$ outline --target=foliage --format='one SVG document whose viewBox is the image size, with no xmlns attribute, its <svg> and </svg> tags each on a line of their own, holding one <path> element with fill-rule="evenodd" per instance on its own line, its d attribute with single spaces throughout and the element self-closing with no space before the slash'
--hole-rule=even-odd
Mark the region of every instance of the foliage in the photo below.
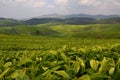
<svg viewBox="0 0 120 80">
<path fill-rule="evenodd" d="M 50 80 L 98 80 L 119 80 L 120 78 L 119 76 L 120 72 L 120 40 L 110 39 L 103 40 L 99 39 L 88 39 L 70 38 L 66 39 L 60 38 L 40 37 L 32 36 L 27 36 L 3 35 L 1 33 L 0 38 L 0 80 Z"/>
</svg>

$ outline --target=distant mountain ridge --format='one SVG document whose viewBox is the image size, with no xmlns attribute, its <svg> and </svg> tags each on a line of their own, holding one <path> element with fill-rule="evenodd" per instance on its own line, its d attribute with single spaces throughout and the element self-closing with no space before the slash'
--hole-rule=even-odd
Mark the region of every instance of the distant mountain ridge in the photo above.
<svg viewBox="0 0 120 80">
<path fill-rule="evenodd" d="M 19 25 L 23 24 L 32 25 L 40 24 L 51 23 L 55 23 L 70 24 L 107 24 L 120 23 L 120 15 L 104 15 L 100 14 L 96 15 L 82 14 L 75 14 L 63 15 L 55 14 L 51 14 L 49 15 L 44 15 L 39 17 L 35 17 L 30 19 L 17 20 L 8 18 L 0 18 L 0 26 L 12 26 L 16 25 L 20 24 Z"/>
<path fill-rule="evenodd" d="M 37 17 L 32 18 L 24 21 L 24 23 L 32 25 L 39 24 L 52 23 L 56 23 L 71 24 L 103 24 L 108 23 L 106 24 L 120 23 L 120 15 L 104 15 L 100 14 L 96 15 L 82 14 L 71 14 L 67 15 L 53 14 L 48 14 L 50 15 L 45 15 Z"/>
<path fill-rule="evenodd" d="M 68 18 L 64 19 L 56 18 L 34 18 L 24 21 L 25 24 L 34 25 L 39 24 L 52 23 L 56 23 L 69 24 L 73 24 L 77 25 L 82 24 L 113 24 L 120 23 L 120 18 L 107 18 L 101 19 L 87 18 Z"/>
<path fill-rule="evenodd" d="M 120 15 L 104 15 L 100 14 L 96 15 L 84 14 L 70 14 L 66 15 L 54 14 L 50 14 L 48 15 L 44 15 L 37 17 L 34 18 L 65 18 L 63 19 L 68 18 L 101 18 L 99 19 L 108 18 L 115 18 L 120 17 Z"/>
</svg>

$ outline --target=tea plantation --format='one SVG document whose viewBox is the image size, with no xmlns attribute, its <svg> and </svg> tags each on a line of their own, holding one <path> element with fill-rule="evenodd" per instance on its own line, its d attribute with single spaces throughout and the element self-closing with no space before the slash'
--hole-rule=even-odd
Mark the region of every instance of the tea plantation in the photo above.
<svg viewBox="0 0 120 80">
<path fill-rule="evenodd" d="M 0 30 L 1 31 L 0 38 L 0 80 L 119 80 L 120 78 L 120 41 L 119 37 L 120 37 L 117 33 L 119 34 L 119 26 L 118 24 L 116 25 L 117 29 L 114 28 L 113 25 L 109 27 L 100 28 L 100 25 L 97 24 L 98 27 L 91 29 L 89 24 L 88 28 L 78 25 L 77 25 L 79 29 L 74 29 L 76 28 L 69 25 L 65 25 L 68 27 L 70 26 L 70 28 L 69 29 L 65 27 L 63 29 L 62 25 L 57 25 L 57 27 L 55 27 L 56 25 L 50 27 L 46 29 L 40 28 L 41 25 L 38 25 L 37 30 L 42 30 L 43 32 L 35 34 L 34 32 L 36 28 L 32 29 L 31 30 L 32 26 L 30 28 L 18 27 L 1 27 Z M 44 31 L 51 32 L 46 34 L 45 35 Z M 96 37 L 95 33 L 101 36 L 97 37 Z M 89 34 L 91 30 L 91 36 L 87 36 L 85 35 L 90 35 Z M 9 32 L 13 30 L 13 33 Z M 20 31 L 15 33 L 14 31 Z M 25 33 L 25 29 L 26 31 L 28 33 Z M 54 34 L 52 33 L 56 34 L 58 35 L 52 35 Z M 85 36 L 88 37 L 88 38 L 83 37 Z M 27 34 L 30 33 L 29 35 Z M 51 35 L 46 35 L 49 34 Z"/>
</svg>

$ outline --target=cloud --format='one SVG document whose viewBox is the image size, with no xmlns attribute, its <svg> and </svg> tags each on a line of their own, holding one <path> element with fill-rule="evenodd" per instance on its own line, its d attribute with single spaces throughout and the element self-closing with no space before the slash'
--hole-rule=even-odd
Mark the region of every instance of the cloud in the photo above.
<svg viewBox="0 0 120 80">
<path fill-rule="evenodd" d="M 37 8 L 42 7 L 46 6 L 46 2 L 42 1 L 36 1 L 33 3 L 33 7 L 39 7 Z"/>
<path fill-rule="evenodd" d="M 89 6 L 91 5 L 92 6 L 100 5 L 101 3 L 101 1 L 99 0 L 79 0 L 79 2 L 78 3 L 82 5 Z"/>
<path fill-rule="evenodd" d="M 46 6 L 48 4 L 44 1 L 46 0 L 0 0 L 0 4 L 3 4 L 7 6 L 16 6 L 20 7 L 18 6 L 30 7 L 34 7 L 38 8 Z"/>
<path fill-rule="evenodd" d="M 115 5 L 120 7 L 120 0 L 114 0 L 112 1 Z"/>
<path fill-rule="evenodd" d="M 0 0 L 0 17 L 21 17 L 19 18 L 24 17 L 22 18 L 27 17 L 29 17 L 38 16 L 46 14 L 51 14 L 55 13 L 60 14 L 77 14 L 81 13 L 90 14 L 120 14 L 120 0 Z"/>
<path fill-rule="evenodd" d="M 44 1 L 46 0 L 28 0 L 30 1 L 26 0 L 18 0 L 20 1 L 16 0 L 18 3 L 16 4 L 28 7 L 39 8 L 41 8 L 47 5 L 48 4 Z"/>
<path fill-rule="evenodd" d="M 51 9 L 55 8 L 55 6 L 53 5 L 48 5 L 47 7 Z"/>
<path fill-rule="evenodd" d="M 69 0 L 55 0 L 53 1 L 57 4 L 64 5 L 68 4 Z"/>
<path fill-rule="evenodd" d="M 13 0 L 16 2 L 26 2 L 28 0 Z"/>
</svg>

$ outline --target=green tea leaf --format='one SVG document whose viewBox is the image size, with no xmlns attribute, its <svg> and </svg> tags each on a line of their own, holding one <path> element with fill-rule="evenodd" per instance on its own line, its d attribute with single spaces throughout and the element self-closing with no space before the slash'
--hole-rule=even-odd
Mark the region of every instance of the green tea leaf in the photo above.
<svg viewBox="0 0 120 80">
<path fill-rule="evenodd" d="M 96 73 L 95 72 L 93 69 L 89 68 L 84 71 L 91 75 L 92 74 Z"/>
<path fill-rule="evenodd" d="M 67 58 L 65 54 L 63 53 L 61 53 L 61 57 L 66 63 L 68 59 Z"/>
<path fill-rule="evenodd" d="M 96 74 L 93 74 L 89 77 L 91 77 L 91 80 L 104 80 L 105 79 L 110 80 L 112 78 L 108 76 L 107 76 L 104 74 L 94 73 Z"/>
<path fill-rule="evenodd" d="M 8 67 L 12 65 L 12 62 L 8 62 L 4 64 L 4 67 Z"/>
<path fill-rule="evenodd" d="M 83 75 L 83 76 L 77 79 L 78 80 L 91 80 L 89 75 Z"/>
<path fill-rule="evenodd" d="M 65 78 L 69 78 L 70 76 L 63 70 L 59 70 L 61 71 L 55 71 L 56 74 L 60 75 Z"/>
<path fill-rule="evenodd" d="M 0 74 L 0 79 L 2 79 L 6 73 L 11 69 L 9 68 L 8 67 L 5 71 Z"/>
<path fill-rule="evenodd" d="M 93 70 L 97 71 L 99 64 L 99 62 L 95 60 L 90 60 L 90 65 Z"/>
<path fill-rule="evenodd" d="M 111 67 L 109 71 L 109 74 L 112 75 L 113 75 L 115 71 L 115 67 Z"/>
<path fill-rule="evenodd" d="M 98 73 L 105 73 L 110 70 L 111 67 L 115 67 L 115 63 L 113 59 L 109 58 L 104 58 L 101 63 L 101 65 L 99 69 Z"/>
<path fill-rule="evenodd" d="M 76 56 L 76 61 L 78 61 L 80 65 L 80 68 L 83 70 L 85 70 L 85 65 L 84 61 L 80 58 Z"/>
<path fill-rule="evenodd" d="M 45 67 L 43 66 L 42 68 L 44 71 L 48 69 L 50 67 Z"/>
<path fill-rule="evenodd" d="M 19 70 L 15 70 L 11 75 L 12 78 L 16 78 L 19 74 Z"/>
<path fill-rule="evenodd" d="M 80 69 L 80 65 L 78 61 L 73 61 L 72 68 L 75 72 L 75 73 L 79 73 L 78 72 Z"/>
<path fill-rule="evenodd" d="M 62 66 L 58 66 L 54 67 L 52 69 L 48 69 L 47 71 L 42 74 L 42 76 L 46 76 L 46 75 L 50 74 L 60 68 Z"/>
<path fill-rule="evenodd" d="M 20 66 L 29 62 L 32 62 L 32 59 L 28 58 L 23 58 L 25 59 L 21 59 L 19 63 L 18 61 L 18 66 Z"/>
<path fill-rule="evenodd" d="M 16 79 L 19 80 L 23 80 L 23 78 L 24 78 L 26 74 L 25 75 L 26 71 L 26 68 L 22 69 L 21 71 L 21 69 L 15 70 L 11 75 L 11 77 Z M 25 78 L 25 80 L 26 80 L 26 79 Z M 27 78 L 27 80 L 28 80 L 28 79 Z"/>
<path fill-rule="evenodd" d="M 120 58 L 119 58 L 116 64 L 117 69 L 119 70 L 120 68 Z"/>
</svg>

